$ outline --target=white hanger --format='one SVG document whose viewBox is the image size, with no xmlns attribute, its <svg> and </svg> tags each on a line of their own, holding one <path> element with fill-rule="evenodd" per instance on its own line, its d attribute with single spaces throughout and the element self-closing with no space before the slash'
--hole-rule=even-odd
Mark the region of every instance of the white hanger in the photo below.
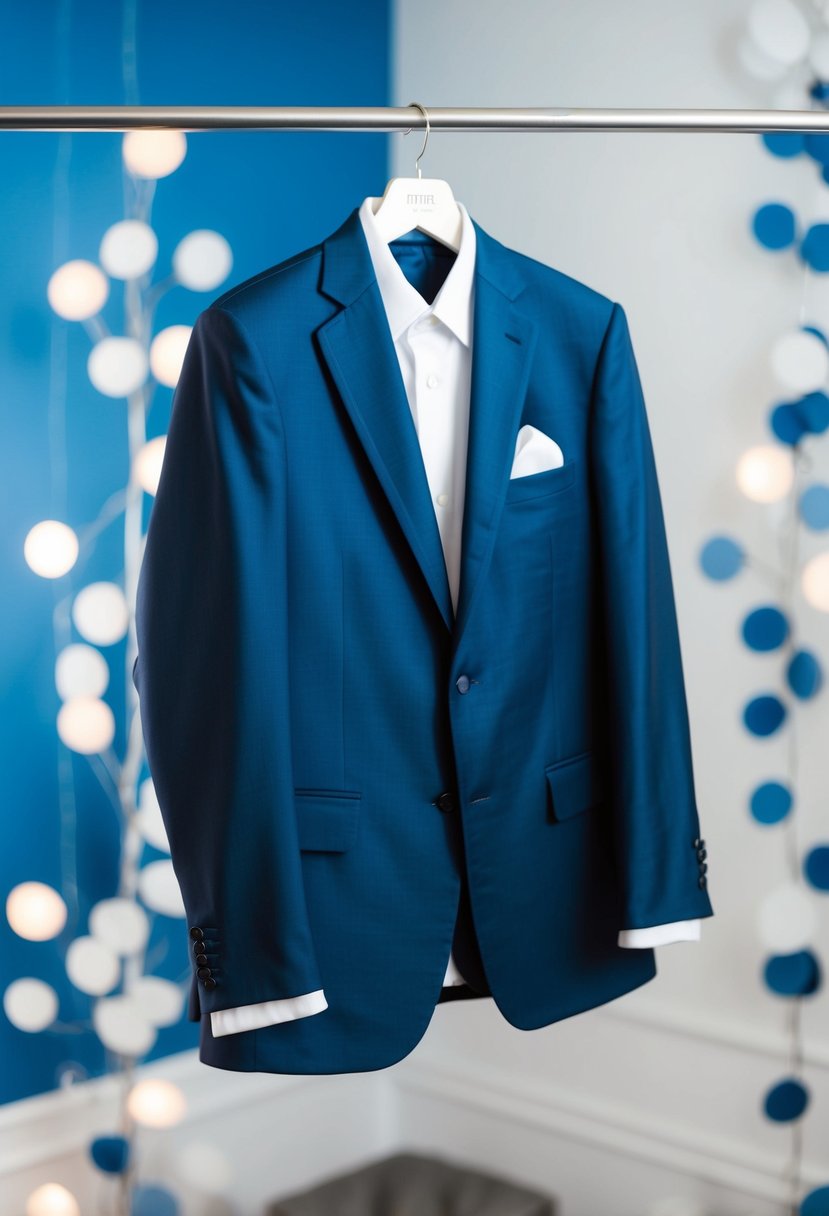
<svg viewBox="0 0 829 1216">
<path fill-rule="evenodd" d="M 411 102 L 421 109 L 426 120 L 426 135 L 423 146 L 416 160 L 417 177 L 395 177 L 389 180 L 374 215 L 381 235 L 387 243 L 416 227 L 457 252 L 460 246 L 462 227 L 462 215 L 448 182 L 438 178 L 422 178 L 419 165 L 428 141 L 430 130 L 428 113 L 420 103 Z"/>
</svg>

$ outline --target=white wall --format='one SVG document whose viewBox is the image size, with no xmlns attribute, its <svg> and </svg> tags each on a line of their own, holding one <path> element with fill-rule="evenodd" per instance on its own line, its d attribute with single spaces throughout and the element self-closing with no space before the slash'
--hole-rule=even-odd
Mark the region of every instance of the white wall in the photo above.
<svg viewBox="0 0 829 1216">
<path fill-rule="evenodd" d="M 674 1190 L 718 1198 L 717 1211 L 747 1211 L 745 1194 L 772 1201 L 784 1195 L 777 1181 L 792 1132 L 766 1122 L 760 1104 L 766 1088 L 786 1073 L 786 1003 L 769 995 L 759 975 L 765 954 L 754 927 L 764 893 L 788 878 L 784 825 L 761 829 L 748 814 L 747 798 L 760 780 L 785 775 L 789 730 L 770 740 L 752 739 L 741 725 L 742 704 L 755 692 L 780 686 L 781 658 L 748 653 L 738 637 L 744 612 L 772 597 L 772 589 L 752 570 L 732 584 L 712 584 L 698 571 L 698 547 L 712 532 L 731 531 L 768 562 L 776 561 L 776 512 L 741 499 L 734 484 L 734 464 L 745 447 L 769 440 L 766 411 L 781 398 L 768 372 L 767 347 L 778 334 L 799 323 L 804 277 L 793 256 L 764 254 L 749 232 L 754 207 L 775 197 L 790 200 L 805 219 L 829 195 L 812 164 L 771 158 L 755 134 L 432 134 L 420 164 L 423 175 L 445 177 L 481 225 L 501 241 L 563 270 L 625 305 L 648 404 L 670 543 L 692 727 L 697 792 L 715 916 L 703 922 L 701 941 L 660 947 L 654 982 L 602 1008 L 527 1035 L 508 1026 L 489 1002 L 441 1006 L 411 1065 L 437 1061 L 459 1071 L 464 1098 L 449 1124 L 435 1119 L 431 1101 L 410 1105 L 404 1135 L 462 1146 L 471 1157 L 504 1162 L 564 1182 L 565 1216 L 643 1213 L 649 1198 Z M 395 102 L 437 106 L 765 107 L 773 104 L 769 90 L 745 79 L 736 66 L 734 43 L 749 7 L 746 0 L 625 0 L 520 0 L 509 5 L 488 0 L 422 0 L 397 5 Z M 823 992 L 802 1011 L 813 1109 L 803 1123 L 808 1179 L 829 1183 L 829 1001 Z M 797 714 L 801 800 L 796 825 L 798 849 L 826 840 L 826 693 Z M 489 1092 L 517 1101 L 516 1118 L 531 1120 L 497 1145 L 488 1133 L 504 1121 L 486 1113 Z M 803 642 L 829 656 L 829 619 L 798 603 Z M 804 320 L 829 325 L 829 282 L 812 275 Z M 394 172 L 411 175 L 424 135 L 394 136 Z M 829 473 L 829 442 L 819 439 L 811 450 L 824 479 Z M 829 943 L 829 900 L 817 900 L 822 918 L 818 951 Z M 826 546 L 813 534 L 803 553 Z M 781 1210 L 758 1202 L 752 1212 Z"/>
</svg>

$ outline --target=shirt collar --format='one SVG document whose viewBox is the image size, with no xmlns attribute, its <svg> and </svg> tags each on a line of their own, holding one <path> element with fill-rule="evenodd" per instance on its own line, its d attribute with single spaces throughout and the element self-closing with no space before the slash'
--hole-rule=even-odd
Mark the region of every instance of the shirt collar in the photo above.
<svg viewBox="0 0 829 1216">
<path fill-rule="evenodd" d="M 379 196 L 369 196 L 364 199 L 359 208 L 359 214 L 394 341 L 419 317 L 433 312 L 465 345 L 469 346 L 472 326 L 472 294 L 475 263 L 475 230 L 464 203 L 457 201 L 462 218 L 460 245 L 448 274 L 430 306 L 406 277 L 378 228 L 373 211 L 380 201 Z"/>
</svg>

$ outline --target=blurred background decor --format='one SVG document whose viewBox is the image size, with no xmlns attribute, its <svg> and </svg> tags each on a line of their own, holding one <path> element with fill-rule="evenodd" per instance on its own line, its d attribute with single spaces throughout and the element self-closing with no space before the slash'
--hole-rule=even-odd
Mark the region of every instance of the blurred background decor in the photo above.
<svg viewBox="0 0 829 1216">
<path fill-rule="evenodd" d="M 624 303 L 638 357 L 658 463 L 680 622 L 703 835 L 721 859 L 714 916 L 698 941 L 659 947 L 656 984 L 529 1036 L 495 1018 L 487 1001 L 447 1003 L 412 1056 L 379 1073 L 312 1077 L 225 1073 L 193 1062 L 197 1028 L 182 1017 L 187 943 L 141 742 L 131 680 L 133 589 L 184 340 L 197 314 L 219 291 L 316 242 L 395 173 L 409 174 L 423 137 L 413 135 L 217 132 L 141 141 L 114 134 L 0 133 L 5 174 L 0 342 L 3 512 L 0 618 L 1 756 L 7 811 L 2 820 L 0 950 L 0 1210 L 11 1215 L 258 1216 L 283 1201 L 300 1209 L 324 1188 L 405 1151 L 490 1175 L 569 1216 L 826 1216 L 829 1193 L 829 1022 L 822 970 L 827 938 L 824 659 L 829 643 L 826 591 L 828 295 L 826 142 L 736 136 L 431 134 L 423 173 L 445 178 L 487 232 Z M 808 0 L 709 0 L 667 9 L 662 0 L 450 3 L 278 6 L 77 5 L 61 0 L 49 11 L 9 9 L 0 50 L 0 104 L 397 104 L 509 106 L 816 107 L 827 103 L 826 9 Z"/>
</svg>

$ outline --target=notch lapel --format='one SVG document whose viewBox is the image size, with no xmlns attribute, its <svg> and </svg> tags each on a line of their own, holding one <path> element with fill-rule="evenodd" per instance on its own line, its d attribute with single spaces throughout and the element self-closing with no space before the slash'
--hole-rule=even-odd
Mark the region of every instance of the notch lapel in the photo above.
<svg viewBox="0 0 829 1216">
<path fill-rule="evenodd" d="M 468 617 L 474 594 L 487 569 L 505 495 L 536 335 L 537 324 L 518 310 L 512 302 L 523 286 L 513 254 L 476 224 L 471 391 L 458 611 L 455 619 L 441 540 L 420 446 L 376 276 L 356 207 L 335 232 L 323 241 L 322 292 L 345 306 L 320 326 L 317 332 L 320 350 L 361 443 L 428 586 L 447 629 L 453 632 L 456 647 Z"/>
</svg>

